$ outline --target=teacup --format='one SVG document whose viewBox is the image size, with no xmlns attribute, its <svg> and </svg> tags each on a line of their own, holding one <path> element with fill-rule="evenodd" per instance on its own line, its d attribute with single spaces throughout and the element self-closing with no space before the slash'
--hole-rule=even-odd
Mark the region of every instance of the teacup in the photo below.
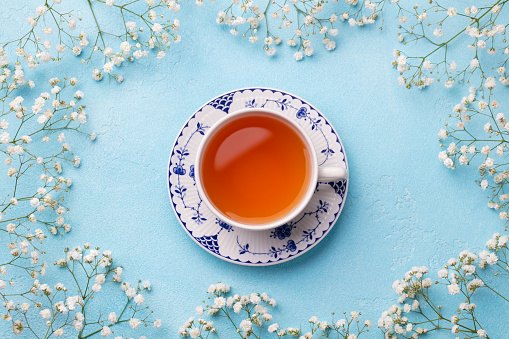
<svg viewBox="0 0 509 339">
<path fill-rule="evenodd" d="M 249 108 L 230 113 L 212 125 L 203 138 L 198 148 L 195 165 L 195 175 L 196 185 L 201 198 L 206 205 L 217 218 L 232 226 L 254 231 L 273 229 L 289 222 L 300 214 L 309 203 L 314 193 L 317 182 L 327 182 L 348 179 L 348 170 L 338 166 L 319 166 L 315 149 L 311 140 L 305 131 L 298 123 L 282 113 L 264 108 Z M 245 173 L 240 170 L 249 172 L 256 179 L 249 180 L 250 190 L 236 187 L 243 184 L 237 182 Z M 251 207 L 269 214 L 256 217 L 246 216 L 235 210 L 235 206 L 249 212 Z M 282 160 L 273 159 L 272 150 L 279 150 Z M 283 178 L 277 182 L 283 183 L 282 187 L 272 184 L 268 186 L 268 180 L 277 180 Z M 259 194 L 268 188 L 274 193 L 263 197 Z M 279 197 L 274 192 L 292 192 Z M 273 167 L 277 167 L 280 171 L 274 175 Z M 265 203 L 266 209 L 260 208 Z M 243 164 L 251 164 L 246 168 Z M 225 193 L 221 195 L 223 186 Z"/>
</svg>

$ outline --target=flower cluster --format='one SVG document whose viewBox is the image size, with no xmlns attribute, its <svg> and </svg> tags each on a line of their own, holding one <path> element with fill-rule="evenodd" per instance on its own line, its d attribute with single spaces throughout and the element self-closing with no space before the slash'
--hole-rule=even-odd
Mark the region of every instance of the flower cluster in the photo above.
<svg viewBox="0 0 509 339">
<path fill-rule="evenodd" d="M 279 338 L 290 337 L 305 339 L 322 336 L 350 339 L 355 339 L 363 333 L 368 331 L 372 324 L 368 319 L 362 324 L 359 319 L 360 312 L 351 312 L 349 316 L 344 313 L 344 317 L 336 321 L 329 322 L 325 321 L 320 321 L 314 316 L 309 319 L 310 330 L 306 332 L 299 328 L 281 328 L 277 323 L 273 322 L 273 317 L 269 312 L 269 307 L 276 307 L 276 301 L 265 293 L 252 293 L 248 295 L 230 295 L 230 286 L 220 283 L 211 285 L 208 289 L 209 302 L 196 308 L 197 315 L 202 316 L 205 312 L 209 315 L 229 320 L 228 326 L 238 334 L 240 338 L 248 338 L 253 337 L 258 339 L 264 336 L 270 336 Z M 210 333 L 215 333 L 219 338 L 219 334 L 214 326 L 218 324 L 219 319 L 215 323 L 202 319 L 196 319 L 191 316 L 178 331 L 180 336 L 194 338 L 207 338 Z M 234 320 L 236 314 L 243 320 L 239 322 Z"/>
<path fill-rule="evenodd" d="M 473 295 L 481 288 L 491 292 L 503 302 L 509 302 L 509 296 L 505 296 L 494 288 L 492 282 L 487 278 L 504 279 L 508 276 L 509 270 L 507 259 L 508 250 L 507 246 L 508 238 L 497 233 L 486 243 L 488 249 L 477 254 L 467 251 L 461 252 L 457 258 L 451 258 L 444 267 L 437 272 L 440 281 L 434 281 L 428 276 L 429 272 L 427 267 L 415 267 L 408 271 L 402 279 L 394 282 L 393 289 L 399 295 L 398 304 L 392 306 L 382 314 L 378 324 L 388 338 L 418 338 L 422 335 L 437 331 L 449 331 L 457 337 L 462 336 L 466 338 L 487 338 L 486 330 L 482 328 L 479 318 L 475 311 L 476 306 L 473 302 Z M 462 302 L 458 304 L 457 310 L 451 314 L 447 315 L 445 310 L 433 299 L 437 296 L 430 291 L 434 285 L 446 287 L 446 291 L 451 295 L 460 294 L 463 298 Z"/>
<path fill-rule="evenodd" d="M 31 16 L 26 17 L 30 28 L 19 37 L 9 41 L 0 42 L 5 47 L 11 45 L 16 49 L 17 60 L 26 62 L 29 68 L 35 68 L 41 63 L 61 60 L 64 54 L 72 54 L 81 58 L 81 62 L 93 65 L 92 77 L 96 80 L 101 80 L 105 73 L 119 82 L 123 82 L 123 76 L 117 74 L 116 68 L 121 66 L 126 61 L 131 62 L 148 56 L 151 50 L 156 50 L 158 60 L 163 58 L 171 43 L 178 43 L 182 39 L 178 33 L 180 26 L 179 20 L 169 18 L 170 14 L 177 13 L 180 9 L 179 0 L 136 0 L 127 2 L 123 4 L 116 4 L 114 0 L 87 0 L 89 9 L 90 20 L 95 23 L 95 31 L 83 31 L 78 24 L 82 18 L 75 16 L 72 7 L 68 10 L 62 9 L 66 6 L 59 1 L 46 2 L 35 9 Z M 118 19 L 122 28 L 121 32 L 111 31 L 106 28 L 112 26 L 100 20 L 104 16 Z"/>
<path fill-rule="evenodd" d="M 35 82 L 26 79 L 24 70 L 19 62 L 12 66 L 4 49 L 0 47 L 0 152 L 4 157 L 5 169 L 0 200 L 0 231 L 4 234 L 2 238 L 7 250 L 0 261 L 0 297 L 3 307 L 1 319 L 12 324 L 13 333 L 17 335 L 25 331 L 39 338 L 61 336 L 70 331 L 75 331 L 81 339 L 100 332 L 105 338 L 111 334 L 113 325 L 128 322 L 131 328 L 135 329 L 150 322 L 156 327 L 160 327 L 162 322 L 149 320 L 150 313 L 144 305 L 144 297 L 140 292 L 142 288 L 150 290 L 150 283 L 144 282 L 138 287 L 122 282 L 122 267 L 113 268 L 111 252 L 91 248 L 89 244 L 66 251 L 65 258 L 55 261 L 55 265 L 62 268 L 64 273 L 58 276 L 65 279 L 66 272 L 72 276 L 72 287 L 60 282 L 52 287 L 41 281 L 48 271 L 48 265 L 41 260 L 45 252 L 42 245 L 48 235 L 63 235 L 72 229 L 66 218 L 69 208 L 65 206 L 65 196 L 72 184 L 72 179 L 63 175 L 66 165 L 80 167 L 81 159 L 71 151 L 74 134 L 85 134 L 93 141 L 96 137 L 95 133 L 87 134 L 81 130 L 88 117 L 83 103 L 84 93 L 76 88 L 78 81 L 74 78 L 51 78 L 46 86 L 48 90 L 33 96 Z M 104 283 L 118 282 L 126 297 L 125 302 L 116 312 L 110 312 L 108 318 L 91 319 L 95 313 L 85 310 L 90 309 L 89 303 L 101 290 Z"/>
<path fill-rule="evenodd" d="M 453 124 L 446 123 L 445 127 L 438 132 L 440 146 L 446 148 L 439 153 L 439 159 L 449 168 L 453 169 L 460 165 L 470 165 L 475 163 L 478 167 L 479 175 L 478 183 L 483 190 L 489 190 L 491 194 L 488 206 L 498 211 L 500 218 L 505 221 L 509 220 L 508 212 L 509 206 L 509 192 L 505 186 L 509 177 L 509 164 L 505 160 L 508 151 L 509 131 L 509 122 L 501 108 L 500 104 L 494 97 L 495 79 L 488 78 L 484 85 L 488 91 L 484 98 L 478 96 L 474 87 L 470 88 L 469 95 L 463 98 L 461 102 L 453 107 L 453 115 L 449 116 L 457 121 Z"/>
<path fill-rule="evenodd" d="M 5 311 L 2 315 L 2 320 L 11 322 L 14 334 L 18 335 L 25 331 L 38 338 L 60 337 L 69 335 L 73 335 L 79 338 L 86 338 L 99 333 L 106 338 L 121 328 L 119 324 L 128 323 L 131 329 L 138 329 L 141 325 L 146 326 L 161 327 L 161 321 L 157 319 L 151 319 L 151 312 L 144 304 L 145 300 L 142 294 L 142 290 L 150 290 L 150 283 L 146 281 L 133 286 L 127 282 L 122 282 L 122 267 L 113 267 L 112 252 L 107 250 L 100 252 L 98 248 L 93 248 L 88 244 L 70 249 L 65 249 L 65 257 L 54 262 L 53 264 L 65 272 L 59 275 L 61 279 L 69 275 L 71 284 L 67 286 L 60 282 L 51 286 L 35 278 L 29 291 L 25 293 L 1 294 Z M 91 300 L 103 297 L 102 286 L 108 284 L 118 284 L 118 291 L 126 296 L 120 304 L 108 303 L 108 309 L 96 316 L 91 310 Z M 6 283 L 0 279 L 0 289 L 6 289 Z M 9 289 L 14 289 L 14 281 L 9 281 Z M 108 301 L 112 296 L 108 295 Z"/>
<path fill-rule="evenodd" d="M 398 41 L 405 45 L 416 43 L 421 46 L 419 54 L 415 54 L 407 47 L 407 52 L 395 49 L 393 65 L 400 74 L 399 83 L 409 88 L 413 86 L 423 88 L 435 82 L 442 82 L 446 88 L 452 88 L 455 83 L 464 82 L 473 83 L 478 89 L 488 77 L 499 77 L 499 81 L 505 85 L 509 85 L 509 81 L 504 68 L 509 60 L 509 46 L 507 42 L 506 28 L 509 23 L 508 16 L 507 1 L 501 0 L 494 0 L 482 5 L 460 8 L 441 5 L 441 1 L 431 1 L 423 6 L 416 5 L 411 8 L 405 8 L 396 3 L 399 9 L 398 15 L 401 31 L 398 35 Z M 492 65 L 498 65 L 498 75 L 492 72 Z M 468 43 L 461 42 L 467 36 Z M 469 60 L 464 61 L 466 54 Z"/>
<path fill-rule="evenodd" d="M 4 268 L 12 267 L 24 271 L 34 278 L 45 273 L 46 265 L 40 261 L 40 255 L 44 253 L 40 246 L 48 234 L 62 234 L 70 231 L 71 226 L 66 220 L 66 213 L 70 210 L 65 206 L 64 197 L 72 183 L 72 178 L 62 176 L 66 163 L 78 167 L 82 160 L 71 151 L 70 143 L 66 139 L 72 132 L 83 133 L 80 128 L 88 119 L 82 102 L 83 92 L 73 89 L 78 84 L 75 78 L 53 78 L 49 80 L 48 91 L 41 92 L 30 105 L 22 94 L 25 88 L 35 88 L 35 82 L 26 79 L 24 71 L 20 64 L 16 64 L 12 67 L 4 50 L 0 47 L 0 152 L 4 157 L 5 169 L 0 200 L 0 229 L 5 235 L 2 239 L 10 254 L 10 258 L 0 261 Z M 40 148 L 41 144 L 45 145 L 44 149 Z M 95 133 L 89 136 L 94 139 Z"/>
<path fill-rule="evenodd" d="M 375 1 L 363 0 L 346 0 L 343 11 L 339 13 L 338 9 L 341 5 L 335 0 L 330 4 L 325 1 L 298 0 L 282 1 L 271 1 L 258 4 L 254 1 L 248 0 L 233 0 L 232 4 L 218 13 L 216 22 L 221 25 L 226 25 L 230 27 L 230 33 L 235 36 L 240 35 L 246 38 L 252 43 L 259 42 L 260 36 L 267 56 L 273 56 L 276 52 L 276 47 L 283 42 L 283 36 L 287 36 L 286 41 L 287 46 L 295 47 L 296 51 L 293 56 L 298 61 L 302 60 L 304 56 L 311 57 L 314 53 L 313 39 L 322 43 L 326 49 L 330 51 L 336 48 L 335 37 L 339 34 L 338 21 L 347 22 L 352 26 L 360 26 L 372 24 L 382 13 L 386 0 Z M 202 5 L 204 0 L 197 0 L 197 5 Z"/>
</svg>

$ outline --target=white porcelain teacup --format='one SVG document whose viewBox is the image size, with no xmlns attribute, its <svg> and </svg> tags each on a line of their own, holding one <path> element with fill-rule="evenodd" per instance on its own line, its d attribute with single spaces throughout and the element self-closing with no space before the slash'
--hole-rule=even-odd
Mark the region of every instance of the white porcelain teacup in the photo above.
<svg viewBox="0 0 509 339">
<path fill-rule="evenodd" d="M 201 198 L 216 217 L 221 220 L 232 226 L 254 231 L 268 230 L 280 226 L 289 222 L 300 214 L 308 204 L 314 193 L 317 182 L 326 182 L 337 181 L 348 179 L 349 174 L 347 169 L 338 166 L 330 167 L 318 166 L 318 162 L 316 152 L 312 142 L 305 130 L 295 121 L 280 112 L 262 108 L 250 108 L 237 111 L 229 114 L 218 121 L 208 130 L 201 142 L 198 149 L 195 164 L 195 175 L 196 185 Z M 209 198 L 204 188 L 202 174 L 202 162 L 203 156 L 212 137 L 221 129 L 235 120 L 249 115 L 256 116 L 267 116 L 275 118 L 289 126 L 298 134 L 310 155 L 310 180 L 308 180 L 307 189 L 298 203 L 290 212 L 278 219 L 267 223 L 259 224 L 249 224 L 240 222 L 232 219 L 217 209 L 215 205 Z"/>
</svg>

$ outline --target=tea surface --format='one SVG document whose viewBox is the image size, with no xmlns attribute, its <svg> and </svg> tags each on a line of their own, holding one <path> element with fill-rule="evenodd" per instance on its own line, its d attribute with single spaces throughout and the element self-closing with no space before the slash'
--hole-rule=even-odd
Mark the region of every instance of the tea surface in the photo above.
<svg viewBox="0 0 509 339">
<path fill-rule="evenodd" d="M 300 136 L 294 128 L 281 121 L 271 117 L 260 115 L 250 115 L 238 119 L 221 128 L 210 141 L 205 150 L 201 165 L 203 186 L 209 199 L 219 211 L 233 220 L 247 224 L 261 224 L 271 222 L 285 216 L 295 208 L 304 196 L 308 187 L 311 173 L 311 156 Z"/>
</svg>

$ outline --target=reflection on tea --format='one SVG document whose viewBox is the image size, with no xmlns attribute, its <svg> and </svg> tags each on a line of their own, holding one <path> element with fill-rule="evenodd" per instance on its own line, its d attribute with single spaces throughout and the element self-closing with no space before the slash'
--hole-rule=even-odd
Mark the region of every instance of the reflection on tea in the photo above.
<svg viewBox="0 0 509 339">
<path fill-rule="evenodd" d="M 255 113 L 230 122 L 217 131 L 205 148 L 200 169 L 204 190 L 212 204 L 223 214 L 233 220 L 246 224 L 260 224 L 272 222 L 289 214 L 299 203 L 308 189 L 311 173 L 311 155 L 299 133 L 291 125 L 272 117 Z"/>
</svg>

